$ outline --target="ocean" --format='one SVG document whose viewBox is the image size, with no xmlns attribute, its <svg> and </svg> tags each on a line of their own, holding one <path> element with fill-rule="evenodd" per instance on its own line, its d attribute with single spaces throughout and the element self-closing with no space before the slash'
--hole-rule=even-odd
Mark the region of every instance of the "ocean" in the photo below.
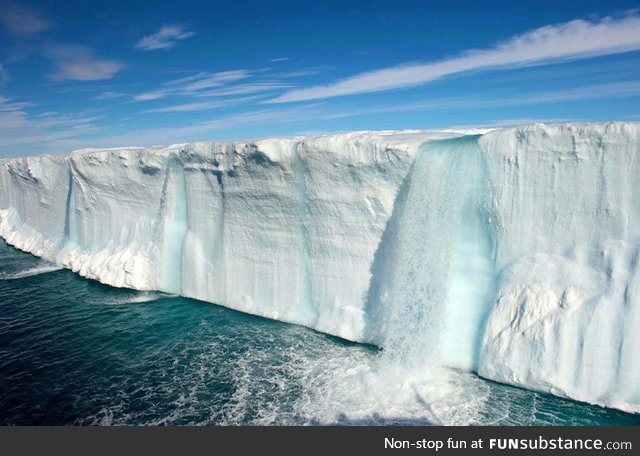
<svg viewBox="0 0 640 456">
<path fill-rule="evenodd" d="M 217 305 L 159 293 L 114 288 L 91 281 L 15 249 L 0 240 L 0 425 L 299 425 L 330 424 L 363 425 L 373 424 L 448 425 L 640 425 L 640 416 L 490 382 L 473 374 L 434 366 L 396 366 L 376 347 L 347 342 L 309 329 L 240 313 Z"/>
</svg>

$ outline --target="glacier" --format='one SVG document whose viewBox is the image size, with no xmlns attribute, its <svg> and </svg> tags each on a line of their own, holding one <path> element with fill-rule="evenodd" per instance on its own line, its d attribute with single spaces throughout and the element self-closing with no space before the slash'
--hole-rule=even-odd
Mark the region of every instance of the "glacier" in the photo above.
<svg viewBox="0 0 640 456">
<path fill-rule="evenodd" d="M 0 160 L 0 234 L 9 244 L 90 278 L 117 287 L 166 292 L 214 303 L 256 315 L 302 325 L 353 341 L 381 345 L 385 358 L 403 366 L 445 366 L 474 371 L 488 379 L 640 414 L 640 123 L 617 123 L 536 125 L 487 130 L 357 132 L 309 137 L 275 138 L 251 142 L 179 144 L 165 147 L 82 150 L 67 156 L 35 156 Z"/>
</svg>

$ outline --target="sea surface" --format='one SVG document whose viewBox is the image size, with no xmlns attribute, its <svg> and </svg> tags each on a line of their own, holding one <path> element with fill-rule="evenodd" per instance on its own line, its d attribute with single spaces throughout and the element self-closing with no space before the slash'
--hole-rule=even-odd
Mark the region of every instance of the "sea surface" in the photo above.
<svg viewBox="0 0 640 456">
<path fill-rule="evenodd" d="M 354 344 L 301 327 L 243 314 L 216 305 L 179 297 L 113 288 L 88 280 L 15 249 L 0 240 L 0 425 L 142 425 L 407 424 L 576 425 L 640 425 L 640 415 L 633 415 L 489 382 L 472 374 L 426 365 L 419 369 L 395 366 L 375 347 Z"/>
</svg>

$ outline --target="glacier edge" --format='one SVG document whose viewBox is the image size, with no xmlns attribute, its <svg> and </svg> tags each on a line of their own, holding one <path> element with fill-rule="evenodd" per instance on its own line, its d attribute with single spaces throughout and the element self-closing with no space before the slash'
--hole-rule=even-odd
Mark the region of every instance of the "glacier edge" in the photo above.
<svg viewBox="0 0 640 456">
<path fill-rule="evenodd" d="M 274 319 L 300 324 L 351 340 L 382 345 L 398 362 L 425 363 L 435 359 L 442 364 L 476 371 L 485 378 L 636 413 L 640 412 L 640 271 L 640 200 L 635 193 L 640 189 L 640 123 L 533 125 L 516 128 L 479 132 L 364 132 L 304 138 L 272 139 L 248 143 L 198 143 L 163 147 L 81 151 L 67 156 L 30 157 L 0 160 L 0 235 L 11 245 L 112 286 L 179 294 Z"/>
</svg>

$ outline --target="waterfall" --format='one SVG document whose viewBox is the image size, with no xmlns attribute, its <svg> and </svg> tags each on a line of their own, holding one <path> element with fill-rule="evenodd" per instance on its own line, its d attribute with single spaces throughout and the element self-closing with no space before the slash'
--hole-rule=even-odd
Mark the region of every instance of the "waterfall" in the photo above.
<svg viewBox="0 0 640 456">
<path fill-rule="evenodd" d="M 472 369 L 476 367 L 478 341 L 481 337 L 493 287 L 493 244 L 488 224 L 490 218 L 485 201 L 486 174 L 476 135 L 459 138 L 427 142 L 421 146 L 408 177 L 407 185 L 399 197 L 398 208 L 389 224 L 391 233 L 382 249 L 384 258 L 377 277 L 378 313 L 383 316 L 382 341 L 384 362 L 412 371 L 441 364 Z"/>
<path fill-rule="evenodd" d="M 188 230 L 187 195 L 186 181 L 184 172 L 176 158 L 171 157 L 169 161 L 163 186 L 159 213 L 157 222 L 160 229 L 160 263 L 159 282 L 165 286 L 167 292 L 179 294 L 182 290 L 182 271 L 183 251 L 185 239 Z"/>
</svg>

